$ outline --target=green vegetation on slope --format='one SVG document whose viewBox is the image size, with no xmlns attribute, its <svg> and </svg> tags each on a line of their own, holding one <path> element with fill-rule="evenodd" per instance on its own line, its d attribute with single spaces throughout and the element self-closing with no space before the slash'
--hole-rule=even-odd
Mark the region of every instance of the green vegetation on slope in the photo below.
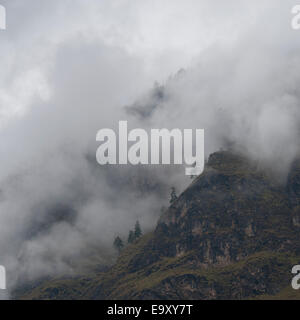
<svg viewBox="0 0 300 320">
<path fill-rule="evenodd" d="M 145 235 L 132 244 L 123 249 L 116 263 L 106 272 L 86 275 L 78 277 L 57 279 L 45 281 L 38 285 L 17 295 L 24 299 L 259 299 L 296 298 L 300 295 L 290 290 L 291 272 L 292 266 L 300 263 L 300 240 L 299 236 L 300 218 L 299 210 L 300 190 L 300 173 L 299 166 L 293 166 L 285 186 L 280 185 L 261 169 L 241 156 L 226 152 L 219 152 L 211 155 L 204 173 L 193 181 L 190 187 L 171 203 L 169 209 L 164 212 L 154 232 Z"/>
</svg>

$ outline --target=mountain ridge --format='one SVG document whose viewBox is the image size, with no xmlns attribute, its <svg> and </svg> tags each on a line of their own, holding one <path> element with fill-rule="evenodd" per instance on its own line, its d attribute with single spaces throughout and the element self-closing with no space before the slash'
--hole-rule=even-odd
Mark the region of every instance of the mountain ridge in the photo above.
<svg viewBox="0 0 300 320">
<path fill-rule="evenodd" d="M 15 296 L 22 299 L 240 299 L 259 299 L 286 296 L 298 298 L 298 293 L 290 290 L 291 272 L 292 267 L 300 262 L 300 241 L 299 236 L 300 218 L 300 162 L 296 161 L 291 168 L 286 185 L 280 185 L 262 169 L 241 155 L 226 151 L 220 151 L 210 156 L 203 174 L 195 179 L 191 184 L 162 215 L 154 231 L 145 235 L 135 243 L 125 248 L 114 265 L 106 272 L 75 277 L 52 279 L 24 291 L 20 291 Z"/>
</svg>

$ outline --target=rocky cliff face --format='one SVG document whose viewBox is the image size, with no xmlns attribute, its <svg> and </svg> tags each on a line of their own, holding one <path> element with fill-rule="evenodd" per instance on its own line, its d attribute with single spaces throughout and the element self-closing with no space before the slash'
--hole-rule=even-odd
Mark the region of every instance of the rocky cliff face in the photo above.
<svg viewBox="0 0 300 320">
<path fill-rule="evenodd" d="M 288 240 L 293 233 L 297 232 L 293 225 L 290 213 L 288 196 L 281 188 L 275 185 L 265 176 L 259 172 L 243 159 L 226 153 L 211 155 L 206 172 L 189 187 L 161 218 L 155 233 L 163 256 L 179 257 L 192 250 L 196 251 L 192 262 L 195 267 L 206 268 L 210 266 L 225 266 L 233 262 L 237 262 L 250 255 L 261 250 L 279 250 L 284 252 L 290 245 Z"/>
<path fill-rule="evenodd" d="M 117 262 L 108 272 L 85 278 L 85 291 L 74 294 L 72 288 L 78 285 L 78 279 L 66 284 L 64 279 L 60 279 L 55 286 L 54 298 L 125 299 L 243 299 L 277 295 L 290 286 L 292 266 L 300 263 L 300 162 L 294 163 L 285 186 L 276 184 L 267 174 L 241 156 L 226 152 L 219 152 L 210 156 L 205 172 L 193 181 L 189 188 L 179 197 L 161 217 L 155 231 L 145 236 L 135 244 L 125 249 Z M 22 298 L 49 298 L 49 290 L 54 284 L 50 281 L 23 294 Z"/>
</svg>

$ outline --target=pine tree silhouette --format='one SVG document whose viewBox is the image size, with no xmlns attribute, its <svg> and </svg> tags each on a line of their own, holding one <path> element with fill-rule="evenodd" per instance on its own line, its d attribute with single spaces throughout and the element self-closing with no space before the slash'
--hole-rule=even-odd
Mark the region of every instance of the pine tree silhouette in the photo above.
<svg viewBox="0 0 300 320">
<path fill-rule="evenodd" d="M 175 187 L 172 187 L 171 190 L 171 195 L 170 204 L 173 204 L 178 198 L 176 194 L 176 190 Z"/>
<path fill-rule="evenodd" d="M 140 236 L 141 238 L 142 232 L 139 221 L 137 221 L 135 225 L 135 232 L 134 230 L 135 239 L 138 239 Z"/>
<path fill-rule="evenodd" d="M 128 243 L 130 244 L 134 242 L 135 240 L 135 235 L 134 231 L 130 230 L 128 237 Z"/>
<path fill-rule="evenodd" d="M 117 249 L 119 253 L 121 252 L 124 246 L 122 239 L 118 236 L 117 236 L 114 241 L 114 244 L 113 244 L 116 249 Z"/>
</svg>

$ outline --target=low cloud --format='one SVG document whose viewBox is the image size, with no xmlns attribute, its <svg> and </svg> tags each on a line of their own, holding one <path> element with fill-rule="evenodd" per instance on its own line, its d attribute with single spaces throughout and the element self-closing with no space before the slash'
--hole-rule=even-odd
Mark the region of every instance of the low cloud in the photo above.
<svg viewBox="0 0 300 320">
<path fill-rule="evenodd" d="M 96 132 L 102 128 L 116 129 L 120 120 L 128 120 L 131 128 L 204 128 L 206 133 L 206 154 L 231 146 L 271 168 L 281 177 L 285 177 L 291 162 L 298 154 L 300 81 L 299 34 L 290 28 L 290 3 L 272 0 L 256 1 L 225 1 L 227 5 L 209 1 L 128 1 L 122 0 L 112 1 L 36 1 L 2 0 L 8 11 L 8 29 L 0 35 L 1 48 L 0 103 L 0 158 L 0 261 L 8 270 L 8 286 L 49 275 L 75 272 L 86 256 L 97 257 L 95 264 L 110 263 L 114 257 L 111 250 L 113 238 L 118 233 L 125 239 L 131 226 L 139 219 L 144 229 L 149 230 L 155 226 L 161 207 L 168 205 L 169 188 L 174 185 L 181 191 L 190 181 L 184 174 L 184 169 L 177 166 L 164 167 L 100 166 L 96 163 Z"/>
</svg>

